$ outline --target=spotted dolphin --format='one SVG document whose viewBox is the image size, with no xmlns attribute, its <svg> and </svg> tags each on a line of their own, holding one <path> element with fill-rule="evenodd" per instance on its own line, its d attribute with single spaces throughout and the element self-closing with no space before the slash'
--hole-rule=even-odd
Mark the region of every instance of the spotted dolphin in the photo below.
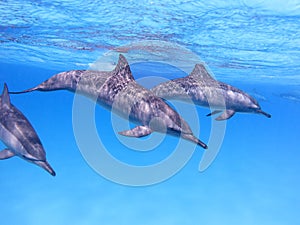
<svg viewBox="0 0 300 225">
<path fill-rule="evenodd" d="M 3 143 L 8 147 L 1 151 L 0 152 L 0 159 L 6 159 L 10 158 L 14 156 L 18 156 L 23 159 L 27 161 L 37 165 L 43 168 L 53 176 L 55 176 L 55 173 L 46 159 L 46 154 L 41 142 L 34 129 L 30 123 L 22 113 L 15 107 L 11 104 L 7 86 L 8 85 L 4 84 L 4 89 L 2 94 L 0 98 L 0 138 Z"/>
<path fill-rule="evenodd" d="M 237 112 L 241 112 L 256 113 L 264 115 L 270 119 L 271 115 L 261 110 L 259 103 L 252 97 L 248 94 L 230 85 L 215 80 L 210 74 L 203 63 L 200 64 L 196 64 L 192 72 L 188 76 L 176 79 L 159 84 L 151 89 L 152 92 L 158 96 L 165 99 L 175 99 L 185 101 L 191 101 L 198 105 L 215 109 L 213 112 L 207 115 L 208 116 L 223 112 L 216 120 L 225 120 L 230 118 Z"/>
<path fill-rule="evenodd" d="M 10 92 L 13 93 L 22 93 L 34 91 L 42 91 L 65 90 L 82 94 L 88 97 L 97 98 L 97 103 L 127 119 L 139 125 L 130 130 L 122 131 L 119 134 L 132 137 L 141 137 L 146 136 L 155 131 L 169 134 L 181 137 L 197 144 L 206 149 L 207 145 L 194 136 L 189 126 L 178 113 L 160 98 L 156 96 L 150 91 L 139 85 L 133 78 L 128 62 L 124 56 L 120 53 L 118 63 L 113 71 L 107 71 L 75 70 L 60 73 L 50 78 L 36 87 L 20 92 Z"/>
</svg>

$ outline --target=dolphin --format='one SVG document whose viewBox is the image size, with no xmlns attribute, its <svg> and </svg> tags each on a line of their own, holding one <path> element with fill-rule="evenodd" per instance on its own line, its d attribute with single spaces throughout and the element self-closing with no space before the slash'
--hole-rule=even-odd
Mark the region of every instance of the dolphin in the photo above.
<svg viewBox="0 0 300 225">
<path fill-rule="evenodd" d="M 34 129 L 30 123 L 22 113 L 15 107 L 11 104 L 7 86 L 5 83 L 2 95 L 0 97 L 0 138 L 3 143 L 8 147 L 1 151 L 0 152 L 0 158 L 1 160 L 10 158 L 14 156 L 18 156 L 23 159 L 27 161 L 37 165 L 43 168 L 53 176 L 56 176 L 55 172 L 47 161 L 46 158 L 46 154 L 41 142 Z"/>
<path fill-rule="evenodd" d="M 131 137 L 141 137 L 146 136 L 154 132 L 168 133 L 174 136 L 179 136 L 197 144 L 206 149 L 207 145 L 194 136 L 190 127 L 177 112 L 170 107 L 167 103 L 147 89 L 144 88 L 135 81 L 126 58 L 120 53 L 118 62 L 114 70 L 110 71 L 73 70 L 57 74 L 45 81 L 35 87 L 19 92 L 9 92 L 15 94 L 36 91 L 70 90 L 68 91 L 79 93 L 88 97 L 97 99 L 97 103 L 125 118 L 139 125 L 130 130 L 121 131 L 119 134 Z"/>
<path fill-rule="evenodd" d="M 208 116 L 223 112 L 216 120 L 226 120 L 232 117 L 237 112 L 244 112 L 262 114 L 270 119 L 271 115 L 261 110 L 259 103 L 252 97 L 248 94 L 239 89 L 225 83 L 215 80 L 210 74 L 203 63 L 196 64 L 192 72 L 186 77 L 176 79 L 159 84 L 151 89 L 154 94 L 164 99 L 175 99 L 183 101 L 192 102 L 198 105 L 215 109 L 213 112 L 207 115 Z"/>
</svg>

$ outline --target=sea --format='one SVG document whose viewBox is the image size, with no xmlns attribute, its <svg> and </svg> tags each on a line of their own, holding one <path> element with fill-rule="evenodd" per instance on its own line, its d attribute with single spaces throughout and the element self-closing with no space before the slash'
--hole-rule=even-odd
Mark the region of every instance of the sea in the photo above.
<svg viewBox="0 0 300 225">
<path fill-rule="evenodd" d="M 300 0 L 213 0 L 209 1 L 195 0 L 71 0 L 0 0 L 0 93 L 5 82 L 10 91 L 21 91 L 35 86 L 60 72 L 80 69 L 106 71 L 112 70 L 116 65 L 119 54 L 123 54 L 129 61 L 133 76 L 140 85 L 150 88 L 159 83 L 188 75 L 197 63 L 205 63 L 214 78 L 244 91 L 256 99 L 264 111 L 272 115 L 270 119 L 262 115 L 247 113 L 237 113 L 227 121 L 216 121 L 215 116 L 207 117 L 211 109 L 177 101 L 165 101 L 186 120 L 197 137 L 209 145 L 206 150 L 178 137 L 157 133 L 141 138 L 123 137 L 118 132 L 132 128 L 137 125 L 96 104 L 94 100 L 66 90 L 43 92 L 36 91 L 22 94 L 10 94 L 11 103 L 24 114 L 36 131 L 46 152 L 47 160 L 56 172 L 55 178 L 41 168 L 18 157 L 0 161 L 0 225 L 67 225 L 196 225 L 295 225 L 300 224 L 300 131 Z M 1 140 L 0 149 L 7 148 Z"/>
</svg>

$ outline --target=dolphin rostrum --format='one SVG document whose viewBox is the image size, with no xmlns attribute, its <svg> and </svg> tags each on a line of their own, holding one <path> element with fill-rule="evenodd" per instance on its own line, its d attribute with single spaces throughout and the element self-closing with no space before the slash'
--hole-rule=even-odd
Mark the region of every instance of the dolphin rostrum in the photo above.
<svg viewBox="0 0 300 225">
<path fill-rule="evenodd" d="M 134 80 L 128 63 L 125 57 L 120 54 L 118 63 L 114 70 L 107 72 L 102 71 L 80 70 L 74 70 L 60 73 L 50 78 L 36 87 L 20 92 L 9 92 L 15 94 L 29 92 L 37 90 L 40 91 L 67 90 L 79 93 L 88 97 L 97 98 L 97 103 L 125 118 L 139 125 L 130 130 L 119 132 L 121 135 L 133 137 L 141 137 L 149 135 L 154 131 L 158 132 L 167 133 L 175 136 L 179 136 L 195 143 L 206 149 L 207 145 L 194 136 L 189 126 L 178 113 L 160 98 L 156 96 L 150 91 L 142 87 Z"/>
<path fill-rule="evenodd" d="M 200 64 L 196 64 L 192 72 L 187 76 L 162 83 L 152 88 L 151 91 L 158 96 L 164 99 L 175 99 L 185 101 L 192 100 L 195 104 L 215 109 L 213 112 L 207 115 L 208 116 L 223 112 L 216 120 L 225 120 L 230 118 L 237 112 L 245 112 L 263 114 L 270 119 L 271 115 L 261 110 L 261 107 L 255 99 L 246 93 L 230 85 L 215 80 L 210 74 L 203 63 Z"/>
<path fill-rule="evenodd" d="M 27 161 L 35 164 L 43 168 L 53 176 L 56 176 L 54 171 L 49 164 L 46 159 L 46 154 L 41 142 L 34 129 L 30 123 L 22 113 L 15 107 L 11 104 L 10 99 L 8 92 L 7 86 L 8 85 L 4 84 L 4 89 L 2 94 L 0 98 L 0 138 L 4 143 L 8 147 L 1 151 L 0 152 L 0 159 L 6 159 L 10 158 L 14 156 L 18 156 Z"/>
</svg>

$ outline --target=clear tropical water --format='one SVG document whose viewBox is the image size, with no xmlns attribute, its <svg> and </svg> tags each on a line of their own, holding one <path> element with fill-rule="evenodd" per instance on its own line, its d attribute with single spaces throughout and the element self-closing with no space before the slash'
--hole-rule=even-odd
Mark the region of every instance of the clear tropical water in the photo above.
<svg viewBox="0 0 300 225">
<path fill-rule="evenodd" d="M 74 94 L 66 91 L 48 92 L 36 92 L 11 96 L 11 101 L 31 122 L 42 141 L 47 153 L 47 159 L 58 175 L 53 178 L 43 170 L 16 157 L 0 162 L 0 183 L 1 197 L 0 206 L 1 224 L 50 224 L 54 225 L 73 224 L 239 224 L 281 224 L 299 224 L 300 196 L 299 132 L 300 94 L 300 1 L 266 1 L 262 0 L 246 1 L 156 1 L 20 1 L 2 0 L 0 4 L 0 84 L 7 83 L 10 90 L 22 90 L 33 86 L 62 71 L 87 68 L 109 50 L 135 42 L 149 40 L 165 41 L 178 44 L 192 51 L 205 61 L 217 79 L 233 85 L 253 95 L 260 103 L 263 109 L 272 115 L 271 119 L 252 114 L 237 114 L 227 122 L 225 136 L 219 154 L 208 169 L 200 173 L 198 167 L 204 150 L 198 147 L 184 168 L 168 180 L 151 186 L 139 187 L 124 186 L 110 181 L 97 174 L 87 163 L 82 156 L 73 133 L 72 110 Z M 174 137 L 168 137 L 154 150 L 147 152 L 138 152 L 127 148 L 118 139 L 111 125 L 110 113 L 97 105 L 95 116 L 99 135 L 112 155 L 124 162 L 135 165 L 149 165 L 162 160 L 172 153 L 172 148 L 179 140 Z M 184 76 L 184 72 L 156 63 L 138 63 L 131 66 L 136 79 L 152 75 L 170 78 Z M 207 109 L 197 107 L 201 128 L 199 136 L 203 141 L 208 142 L 211 126 L 211 119 L 206 117 Z M 183 57 L 178 53 L 174 52 L 174 58 Z M 6 148 L 1 141 L 1 149 Z"/>
</svg>

